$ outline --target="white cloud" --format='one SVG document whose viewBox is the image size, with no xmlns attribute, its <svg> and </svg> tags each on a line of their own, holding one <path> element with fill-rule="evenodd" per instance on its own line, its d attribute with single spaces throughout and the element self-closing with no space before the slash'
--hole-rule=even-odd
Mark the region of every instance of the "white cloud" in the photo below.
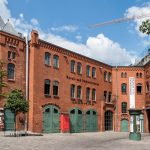
<svg viewBox="0 0 150 150">
<path fill-rule="evenodd" d="M 0 14 L 4 21 L 6 22 L 11 16 L 10 10 L 7 8 L 8 1 L 6 0 L 0 0 Z"/>
<path fill-rule="evenodd" d="M 9 9 L 7 7 L 7 0 L 1 0 L 0 3 L 0 10 L 2 18 L 11 18 L 11 21 L 15 27 L 17 31 L 23 33 L 21 34 L 25 34 L 30 33 L 32 29 L 35 29 L 39 31 L 40 38 L 57 45 L 71 50 L 78 53 L 89 57 L 106 63 L 114 65 L 123 65 L 130 64 L 134 59 L 136 57 L 135 54 L 129 53 L 126 49 L 122 48 L 121 47 L 118 43 L 114 42 L 102 34 L 99 34 L 95 37 L 88 37 L 86 42 L 85 44 L 81 43 L 76 43 L 69 40 L 58 35 L 54 34 L 50 32 L 45 32 L 37 25 L 39 24 L 37 19 L 33 18 L 32 20 L 31 18 L 31 23 L 28 23 L 25 19 L 23 14 L 20 14 L 19 18 L 17 18 L 11 17 L 11 13 Z M 70 26 L 64 26 L 55 28 L 51 28 L 51 31 L 62 31 L 75 32 L 78 28 L 77 26 L 73 26 L 69 25 Z M 81 36 L 76 36 L 77 39 L 81 39 Z"/>
<path fill-rule="evenodd" d="M 69 25 L 63 25 L 65 26 L 55 27 L 51 27 L 50 30 L 56 32 L 61 32 L 65 31 L 70 32 L 74 32 L 79 28 L 77 26 Z"/>
<path fill-rule="evenodd" d="M 38 25 L 39 23 L 37 19 L 33 18 L 32 17 L 31 22 L 33 25 Z"/>
<path fill-rule="evenodd" d="M 79 43 L 82 39 L 82 36 L 79 35 L 75 36 L 75 37 Z"/>
<path fill-rule="evenodd" d="M 134 6 L 127 9 L 125 13 L 125 17 L 129 17 L 130 19 L 130 17 L 141 16 L 147 16 L 149 17 L 145 17 L 140 19 L 134 19 L 135 25 L 136 23 L 135 29 L 139 36 L 142 37 L 147 36 L 143 34 L 144 33 L 139 32 L 139 26 L 143 23 L 141 22 L 147 19 L 150 19 L 150 3 L 147 3 L 141 7 L 138 7 Z"/>
</svg>

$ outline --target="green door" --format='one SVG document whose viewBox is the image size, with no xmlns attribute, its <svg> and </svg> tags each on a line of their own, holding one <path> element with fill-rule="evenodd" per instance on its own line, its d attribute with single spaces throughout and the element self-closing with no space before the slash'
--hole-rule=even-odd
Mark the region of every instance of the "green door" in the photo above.
<svg viewBox="0 0 150 150">
<path fill-rule="evenodd" d="M 14 131 L 15 129 L 15 117 L 13 112 L 9 109 L 5 109 L 4 114 L 4 121 L 5 131 Z"/>
<path fill-rule="evenodd" d="M 71 110 L 69 114 L 70 116 L 70 132 L 73 133 L 83 132 L 83 115 L 81 110 L 77 108 L 75 108 Z"/>
<path fill-rule="evenodd" d="M 97 112 L 91 109 L 92 110 L 88 110 L 86 113 L 86 130 L 87 132 L 91 132 L 98 131 L 98 123 Z"/>
<path fill-rule="evenodd" d="M 124 119 L 122 120 L 121 121 L 121 131 L 124 132 L 128 132 L 128 120 Z"/>
<path fill-rule="evenodd" d="M 55 133 L 60 132 L 60 113 L 59 109 L 55 106 L 51 105 L 49 105 L 44 108 L 43 123 L 44 132 L 47 133 Z"/>
</svg>

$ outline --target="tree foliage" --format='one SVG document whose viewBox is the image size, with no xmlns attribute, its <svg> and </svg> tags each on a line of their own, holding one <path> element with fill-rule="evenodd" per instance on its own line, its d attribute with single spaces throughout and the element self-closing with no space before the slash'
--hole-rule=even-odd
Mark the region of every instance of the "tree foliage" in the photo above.
<svg viewBox="0 0 150 150">
<path fill-rule="evenodd" d="M 141 26 L 139 28 L 140 32 L 144 33 L 145 34 L 150 35 L 150 20 L 145 20 L 147 21 L 143 21 Z"/>
<path fill-rule="evenodd" d="M 0 62 L 0 96 L 6 97 L 5 96 L 4 92 L 3 94 L 2 92 L 2 88 L 7 86 L 7 85 L 4 81 L 4 79 L 6 76 L 7 75 L 5 70 L 3 68 L 4 63 L 1 61 Z"/>
<path fill-rule="evenodd" d="M 14 90 L 13 89 L 7 97 L 7 101 L 5 107 L 9 109 L 17 115 L 19 112 L 23 112 L 24 113 L 28 112 L 28 102 L 27 102 L 25 97 L 22 91 L 17 89 Z"/>
</svg>

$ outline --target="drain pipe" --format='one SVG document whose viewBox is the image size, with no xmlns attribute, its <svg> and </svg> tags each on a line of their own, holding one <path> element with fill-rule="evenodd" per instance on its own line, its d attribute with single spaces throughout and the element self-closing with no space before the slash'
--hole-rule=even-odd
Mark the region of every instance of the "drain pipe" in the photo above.
<svg viewBox="0 0 150 150">
<path fill-rule="evenodd" d="M 28 92 L 29 92 L 28 86 L 29 88 L 29 52 L 28 39 L 29 35 L 28 34 L 25 36 L 26 42 L 26 101 L 28 101 L 29 96 Z M 25 134 L 27 131 L 27 121 L 28 117 L 27 119 L 27 113 L 25 116 Z"/>
</svg>

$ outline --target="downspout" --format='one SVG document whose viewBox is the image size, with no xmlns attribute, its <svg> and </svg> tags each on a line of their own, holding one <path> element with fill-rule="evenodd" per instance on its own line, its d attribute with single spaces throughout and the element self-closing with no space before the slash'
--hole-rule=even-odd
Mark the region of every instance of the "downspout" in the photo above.
<svg viewBox="0 0 150 150">
<path fill-rule="evenodd" d="M 28 101 L 29 96 L 28 91 L 29 93 L 29 52 L 28 39 L 28 33 L 25 37 L 26 41 L 26 101 Z M 27 122 L 28 118 L 27 117 L 27 113 L 25 116 L 25 134 L 27 131 Z"/>
<path fill-rule="evenodd" d="M 118 131 L 118 67 L 116 65 L 116 131 Z"/>
</svg>

